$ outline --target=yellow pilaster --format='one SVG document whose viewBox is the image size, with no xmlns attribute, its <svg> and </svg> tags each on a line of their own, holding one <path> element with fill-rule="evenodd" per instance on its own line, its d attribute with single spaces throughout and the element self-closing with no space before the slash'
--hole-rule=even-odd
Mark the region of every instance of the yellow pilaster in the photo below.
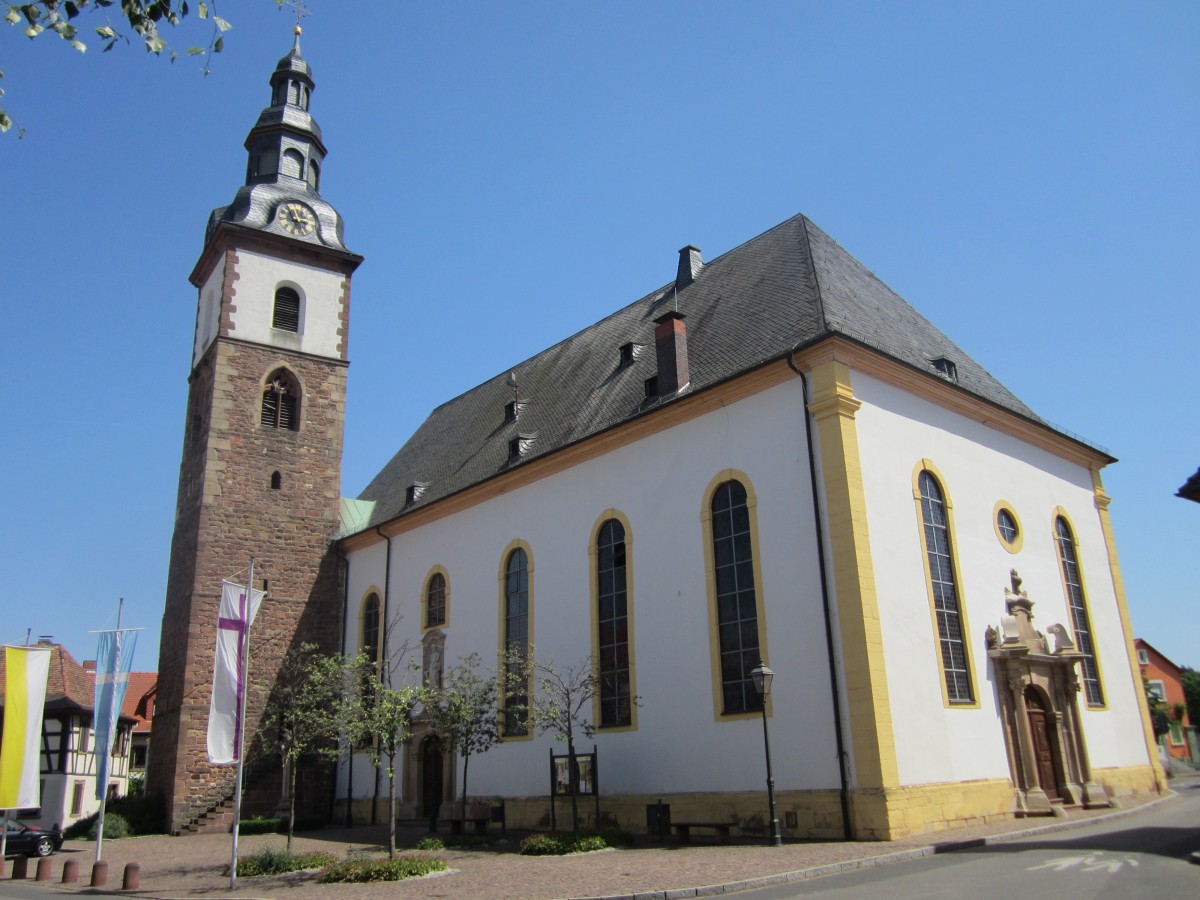
<svg viewBox="0 0 1200 900">
<path fill-rule="evenodd" d="M 1134 637 L 1108 508 L 1112 500 L 1104 490 L 1099 469 L 1092 468 L 1092 476 L 1095 505 L 1105 543 L 1116 601 L 1125 641 L 1127 658 L 1135 687 L 1150 764 L 1153 770 L 1157 789 L 1163 790 L 1167 780 L 1160 761 L 1150 716 L 1149 708 L 1134 644 Z"/>
<path fill-rule="evenodd" d="M 861 403 L 853 396 L 849 366 L 836 360 L 821 363 L 812 370 L 812 396 L 809 409 L 816 423 L 820 451 L 850 727 L 857 791 L 887 790 L 898 786 L 899 780 L 866 510 L 865 496 L 855 417 Z"/>
</svg>

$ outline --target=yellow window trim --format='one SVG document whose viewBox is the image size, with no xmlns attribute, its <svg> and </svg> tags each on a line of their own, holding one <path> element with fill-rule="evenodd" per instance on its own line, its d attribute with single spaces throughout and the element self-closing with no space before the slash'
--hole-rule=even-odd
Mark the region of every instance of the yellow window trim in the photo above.
<svg viewBox="0 0 1200 900">
<path fill-rule="evenodd" d="M 625 535 L 627 626 L 627 641 L 629 661 L 629 686 L 631 698 L 629 725 L 604 727 L 600 725 L 601 715 L 599 685 L 592 699 L 592 714 L 596 729 L 605 733 L 636 731 L 638 726 L 638 713 L 636 681 L 634 594 L 633 585 L 633 532 L 631 524 L 625 514 L 613 508 L 608 508 L 598 517 L 591 530 L 588 546 L 590 585 L 591 652 L 593 663 L 598 671 L 600 660 L 599 637 L 599 591 L 596 547 L 600 530 L 607 520 L 616 520 L 622 525 Z"/>
<path fill-rule="evenodd" d="M 422 592 L 417 606 L 420 611 L 422 634 L 433 630 L 448 628 L 450 623 L 451 597 L 451 585 L 448 571 L 440 564 L 435 564 L 428 572 L 422 583 Z M 438 574 L 442 575 L 444 587 L 444 622 L 440 625 L 428 626 L 428 608 L 429 588 L 432 578 Z"/>
<path fill-rule="evenodd" d="M 1094 704 L 1088 701 L 1086 688 L 1083 684 L 1082 671 L 1080 671 L 1080 691 L 1083 697 L 1086 709 L 1097 711 L 1108 709 L 1109 689 L 1105 679 L 1097 644 L 1096 635 L 1091 619 L 1089 596 L 1082 557 L 1082 545 L 1078 530 L 1066 509 L 1058 505 L 1052 512 L 1050 523 L 1050 533 L 1059 567 L 1060 579 L 1064 602 L 1073 636 L 1077 642 L 1065 567 L 1060 546 L 1057 539 L 1057 524 L 1059 517 L 1065 521 L 1070 531 L 1075 551 L 1075 560 L 1078 571 L 1083 610 L 1092 640 L 1093 658 L 1102 697 L 1102 703 Z"/>
<path fill-rule="evenodd" d="M 912 476 L 912 487 L 923 565 L 926 576 L 927 599 L 931 618 L 934 652 L 937 663 L 943 706 L 948 709 L 980 709 L 981 705 L 977 679 L 975 675 L 972 633 L 969 624 L 960 566 L 952 500 L 943 475 L 929 459 L 921 459 L 914 468 Z M 972 701 L 954 701 L 949 697 L 930 568 L 919 480 L 922 472 L 927 472 L 937 481 L 945 510 L 949 537 L 951 559 L 967 674 Z"/>
<path fill-rule="evenodd" d="M 745 488 L 752 548 L 752 568 L 755 580 L 755 597 L 760 655 L 764 662 L 769 662 L 768 633 L 764 604 L 765 591 L 760 562 L 762 544 L 760 539 L 757 516 L 757 498 L 751 479 L 741 470 L 728 468 L 715 475 L 704 491 L 701 513 L 708 611 L 711 681 L 714 721 L 725 722 L 761 718 L 759 710 L 740 713 L 724 713 L 723 708 L 723 687 L 721 675 L 720 655 L 711 505 L 715 492 L 723 483 L 736 480 Z M 767 713 L 771 714 L 771 697 L 767 697 Z"/>
<path fill-rule="evenodd" d="M 505 654 L 506 570 L 508 559 L 515 550 L 520 549 L 525 552 L 527 577 L 527 648 L 532 649 L 534 645 L 534 558 L 530 544 L 519 538 L 511 541 L 501 553 L 498 571 L 498 589 L 499 593 L 498 614 L 498 631 L 497 672 L 503 675 Z M 526 735 L 501 735 L 501 741 L 526 741 L 534 739 L 534 729 L 527 724 Z M 501 717 L 501 732 L 503 732 L 503 720 L 505 705 L 505 698 L 502 690 L 498 699 L 498 713 Z"/>
<path fill-rule="evenodd" d="M 1011 504 L 1004 500 L 998 500 L 994 507 L 992 515 L 992 525 L 998 540 L 1003 548 L 1011 554 L 1018 554 L 1022 548 L 1025 534 L 1024 527 Z M 998 520 L 1001 511 L 1008 512 L 1016 526 L 1017 532 L 1015 539 L 1010 544 L 1006 539 L 1000 529 Z"/>
</svg>

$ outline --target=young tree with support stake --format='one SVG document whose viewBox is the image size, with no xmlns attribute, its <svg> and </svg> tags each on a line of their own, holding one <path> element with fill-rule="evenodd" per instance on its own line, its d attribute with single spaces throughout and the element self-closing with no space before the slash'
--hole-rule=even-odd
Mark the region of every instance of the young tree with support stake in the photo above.
<svg viewBox="0 0 1200 900">
<path fill-rule="evenodd" d="M 468 766 L 470 757 L 487 751 L 499 741 L 498 705 L 499 681 L 495 674 L 478 674 L 479 654 L 471 654 L 448 670 L 442 688 L 428 688 L 429 694 L 425 703 L 425 715 L 431 731 L 440 739 L 450 753 L 463 756 L 463 768 L 461 800 L 461 816 L 466 816 Z"/>
<path fill-rule="evenodd" d="M 288 786 L 289 808 L 287 851 L 291 853 L 294 833 L 297 774 L 300 762 L 306 755 L 326 759 L 336 759 L 340 752 L 339 739 L 348 722 L 354 718 L 356 699 L 346 689 L 347 666 L 341 657 L 323 654 L 315 644 L 307 643 L 288 652 L 282 664 L 276 686 L 266 704 L 263 723 L 264 738 L 280 756 Z"/>
</svg>

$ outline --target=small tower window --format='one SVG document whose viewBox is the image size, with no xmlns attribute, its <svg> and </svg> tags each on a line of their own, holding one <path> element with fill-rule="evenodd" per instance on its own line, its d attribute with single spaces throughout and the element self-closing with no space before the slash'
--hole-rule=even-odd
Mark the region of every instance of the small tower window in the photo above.
<svg viewBox="0 0 1200 900">
<path fill-rule="evenodd" d="M 284 151 L 281 169 L 281 174 L 291 177 L 299 179 L 303 178 L 304 160 L 303 155 L 298 151 L 294 149 L 289 149 Z"/>
<path fill-rule="evenodd" d="M 315 161 L 310 162 L 307 181 L 310 188 L 314 191 L 319 191 L 319 179 L 320 171 L 318 163 Z"/>
<path fill-rule="evenodd" d="M 268 380 L 262 396 L 261 422 L 263 426 L 294 431 L 299 431 L 299 389 L 293 377 L 285 370 L 279 369 Z"/>
<path fill-rule="evenodd" d="M 281 474 L 278 470 L 272 473 L 270 481 L 270 486 L 272 490 L 281 490 L 282 479 Z"/>
<path fill-rule="evenodd" d="M 295 289 L 288 287 L 281 287 L 276 290 L 272 321 L 272 328 L 293 332 L 299 332 L 300 306 L 300 295 Z"/>
</svg>

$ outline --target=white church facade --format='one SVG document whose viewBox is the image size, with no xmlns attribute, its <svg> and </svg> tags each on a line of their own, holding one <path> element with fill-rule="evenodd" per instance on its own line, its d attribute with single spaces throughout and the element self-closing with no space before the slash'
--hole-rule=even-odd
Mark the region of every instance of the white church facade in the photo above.
<svg viewBox="0 0 1200 900">
<path fill-rule="evenodd" d="M 748 673 L 761 660 L 775 672 L 768 708 L 779 816 L 785 836 L 889 838 L 1017 813 L 1037 814 L 1157 788 L 1160 776 L 1146 736 L 1145 713 L 1100 470 L 1112 458 L 1046 424 L 806 218 L 800 215 L 705 265 L 694 247 L 681 250 L 676 281 L 437 409 L 350 509 L 362 519 L 340 543 L 348 559 L 346 652 L 372 648 L 382 615 L 391 647 L 444 644 L 437 665 L 476 654 L 500 668 L 503 648 L 515 641 L 562 668 L 594 660 L 602 685 L 594 707 L 602 824 L 639 830 L 660 799 L 675 820 L 736 821 L 747 834 L 766 829 L 763 729 Z M 552 735 L 514 734 L 471 762 L 470 795 L 506 801 L 508 824 L 548 825 Z M 427 765 L 419 734 L 404 762 L 407 810 L 424 816 L 429 777 L 442 777 L 444 798 L 453 796 L 453 774 Z M 340 771 L 339 796 L 363 816 L 377 794 L 374 771 L 361 759 Z"/>
</svg>

